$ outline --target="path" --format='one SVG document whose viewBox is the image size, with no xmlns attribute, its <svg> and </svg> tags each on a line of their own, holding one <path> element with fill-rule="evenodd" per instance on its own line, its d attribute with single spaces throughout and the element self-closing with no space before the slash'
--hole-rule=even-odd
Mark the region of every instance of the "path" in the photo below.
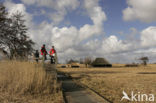
<svg viewBox="0 0 156 103">
<path fill-rule="evenodd" d="M 57 76 L 59 77 L 57 78 L 62 80 L 62 85 L 65 101 L 67 103 L 110 103 L 104 99 L 95 93 L 94 93 L 79 85 L 74 82 L 73 82 L 71 78 L 62 74 L 60 74 Z"/>
</svg>

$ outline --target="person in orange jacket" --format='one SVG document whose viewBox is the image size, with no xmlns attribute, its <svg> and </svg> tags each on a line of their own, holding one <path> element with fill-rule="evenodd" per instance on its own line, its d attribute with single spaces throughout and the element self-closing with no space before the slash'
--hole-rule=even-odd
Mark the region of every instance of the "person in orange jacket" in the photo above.
<svg viewBox="0 0 156 103">
<path fill-rule="evenodd" d="M 42 46 L 40 51 L 42 56 L 43 56 L 43 60 L 46 60 L 47 59 L 46 54 L 47 56 L 47 50 L 46 52 L 45 44 L 42 45 L 44 46 Z"/>
<path fill-rule="evenodd" d="M 55 61 L 56 51 L 53 45 L 52 48 L 49 52 L 51 59 L 51 64 L 55 64 Z"/>
</svg>

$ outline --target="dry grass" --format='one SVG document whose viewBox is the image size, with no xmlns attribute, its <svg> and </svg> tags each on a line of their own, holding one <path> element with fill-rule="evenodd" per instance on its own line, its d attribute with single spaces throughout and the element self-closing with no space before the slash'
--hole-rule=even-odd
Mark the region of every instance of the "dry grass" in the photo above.
<svg viewBox="0 0 156 103">
<path fill-rule="evenodd" d="M 137 67 L 131 67 L 125 68 L 127 67 L 109 68 L 76 68 L 60 69 L 62 68 L 58 69 L 63 72 L 69 73 L 77 82 L 82 83 L 87 86 L 93 89 L 108 99 L 114 103 L 128 103 L 128 101 L 120 101 L 122 96 L 123 96 L 122 92 L 123 90 L 130 94 L 132 90 L 133 91 L 136 93 L 141 92 L 139 93 L 146 94 L 155 94 L 156 92 L 156 65 L 152 64 L 154 65 L 149 65 L 146 67 L 141 67 L 143 66 Z M 149 103 L 147 102 L 140 102 L 143 103 Z"/>
<path fill-rule="evenodd" d="M 4 61 L 5 62 L 0 62 L 0 103 L 61 103 L 61 92 L 56 92 L 56 82 L 53 78 L 53 75 L 48 75 L 42 67 L 42 66 L 32 63 L 28 62 Z"/>
</svg>

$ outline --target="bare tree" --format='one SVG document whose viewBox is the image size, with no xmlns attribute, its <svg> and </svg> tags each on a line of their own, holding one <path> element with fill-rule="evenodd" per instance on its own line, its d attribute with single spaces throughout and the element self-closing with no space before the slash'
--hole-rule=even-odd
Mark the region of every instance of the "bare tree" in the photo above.
<svg viewBox="0 0 156 103">
<path fill-rule="evenodd" d="M 149 58 L 147 57 L 142 57 L 138 60 L 141 60 L 143 64 L 143 65 L 147 65 L 147 63 L 149 60 Z"/>
<path fill-rule="evenodd" d="M 86 57 L 84 60 L 84 64 L 85 64 L 87 68 L 89 64 L 90 65 L 92 62 L 92 61 L 91 57 Z"/>
</svg>

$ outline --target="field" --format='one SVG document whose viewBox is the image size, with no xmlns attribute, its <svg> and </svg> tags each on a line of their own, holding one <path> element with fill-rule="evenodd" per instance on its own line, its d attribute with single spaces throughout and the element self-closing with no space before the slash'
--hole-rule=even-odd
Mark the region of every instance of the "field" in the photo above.
<svg viewBox="0 0 156 103">
<path fill-rule="evenodd" d="M 9 61 L 2 61 L 4 62 L 0 62 L 0 103 L 62 103 L 62 94 L 60 90 L 57 88 L 59 88 L 59 84 L 57 84 L 55 79 L 51 79 L 53 78 L 53 75 L 47 74 L 40 64 L 33 63 L 29 62 L 25 62 Z"/>
<path fill-rule="evenodd" d="M 125 67 L 122 65 L 116 65 L 111 68 L 58 68 L 59 71 L 64 72 L 70 75 L 77 83 L 82 84 L 92 89 L 97 92 L 101 95 L 109 100 L 114 103 L 126 103 L 130 102 L 126 100 L 121 101 L 122 96 L 123 96 L 122 92 L 125 91 L 129 96 L 133 90 L 135 94 L 155 94 L 156 92 L 156 66 L 155 64 L 151 64 L 145 67 L 143 66 L 135 67 Z M 143 103 L 149 103 L 147 102 L 140 102 Z"/>
</svg>

